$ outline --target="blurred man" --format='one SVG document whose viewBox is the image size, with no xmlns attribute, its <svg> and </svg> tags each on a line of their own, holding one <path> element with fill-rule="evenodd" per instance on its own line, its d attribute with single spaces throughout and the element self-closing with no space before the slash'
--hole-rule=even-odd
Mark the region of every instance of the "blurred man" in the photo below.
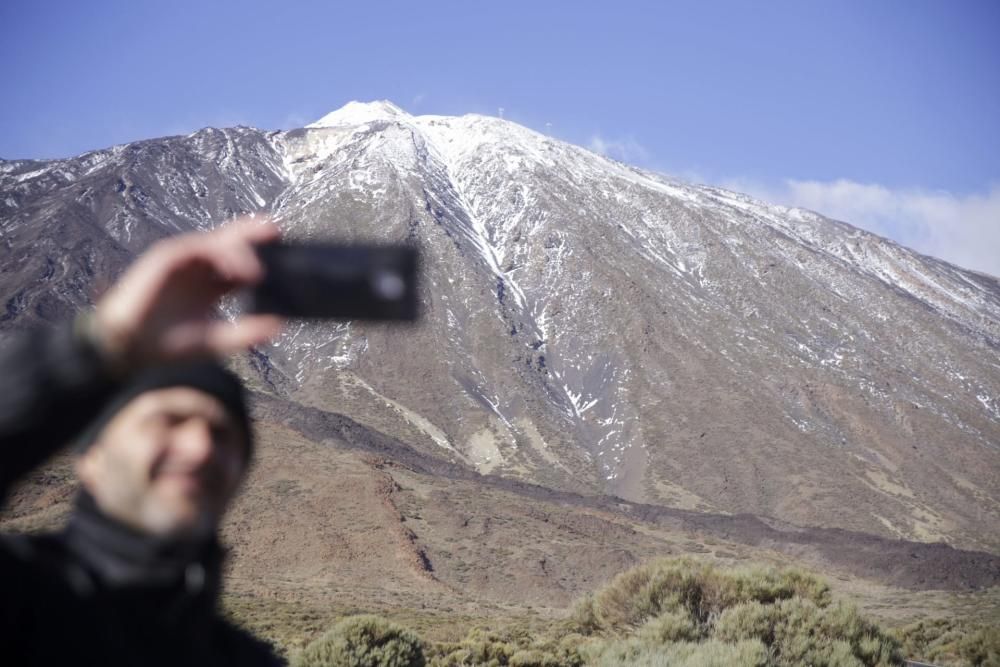
<svg viewBox="0 0 1000 667">
<path fill-rule="evenodd" d="M 277 239 L 276 227 L 245 220 L 208 233 L 184 235 L 162 241 L 145 253 L 89 312 L 67 327 L 17 336 L 0 349 L 0 501 L 13 483 L 61 448 L 74 442 L 80 452 L 75 465 L 81 488 L 66 529 L 50 535 L 0 537 L 0 663 L 14 665 L 57 664 L 114 665 L 278 665 L 269 647 L 224 621 L 217 612 L 222 557 L 215 532 L 249 465 L 253 445 L 241 382 L 214 360 L 276 336 L 282 323 L 270 316 L 247 316 L 231 324 L 216 317 L 218 299 L 235 288 L 253 285 L 264 276 L 253 246 Z"/>
</svg>

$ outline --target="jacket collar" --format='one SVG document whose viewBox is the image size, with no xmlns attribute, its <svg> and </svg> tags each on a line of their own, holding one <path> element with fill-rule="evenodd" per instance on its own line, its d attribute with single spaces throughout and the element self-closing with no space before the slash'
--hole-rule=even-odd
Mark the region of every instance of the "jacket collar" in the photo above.
<svg viewBox="0 0 1000 667">
<path fill-rule="evenodd" d="M 143 588 L 178 588 L 192 595 L 206 594 L 216 598 L 220 587 L 222 551 L 213 533 L 201 539 L 182 540 L 154 537 L 135 530 L 102 513 L 93 499 L 87 492 L 81 491 L 77 497 L 74 510 L 64 532 L 65 543 L 102 587 L 114 589 Z"/>
</svg>

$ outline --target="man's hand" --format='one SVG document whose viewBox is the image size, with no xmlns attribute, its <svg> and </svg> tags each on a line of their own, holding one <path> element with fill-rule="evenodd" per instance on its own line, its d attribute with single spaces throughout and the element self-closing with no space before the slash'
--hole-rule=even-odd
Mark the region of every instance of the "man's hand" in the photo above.
<svg viewBox="0 0 1000 667">
<path fill-rule="evenodd" d="M 210 232 L 185 234 L 157 242 L 139 258 L 98 302 L 93 321 L 95 340 L 113 368 L 132 369 L 152 364 L 202 357 L 226 355 L 265 341 L 278 334 L 282 323 L 280 318 L 264 315 L 243 316 L 233 324 L 218 318 L 216 308 L 221 297 L 234 289 L 253 286 L 263 278 L 264 270 L 253 246 L 277 240 L 279 229 L 271 223 L 242 219 L 224 225 Z"/>
</svg>

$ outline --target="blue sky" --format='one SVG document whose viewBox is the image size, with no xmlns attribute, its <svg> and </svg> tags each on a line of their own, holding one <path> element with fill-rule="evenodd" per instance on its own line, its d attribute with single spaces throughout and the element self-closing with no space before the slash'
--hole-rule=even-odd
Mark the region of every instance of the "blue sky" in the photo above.
<svg viewBox="0 0 1000 667">
<path fill-rule="evenodd" d="M 370 2 L 108 2 L 4 0 L 0 7 L 0 57 L 8 73 L 0 106 L 0 158 L 60 157 L 131 140 L 187 132 L 208 125 L 246 124 L 269 129 L 307 124 L 350 100 L 390 99 L 414 114 L 504 113 L 507 118 L 630 162 L 698 181 L 728 185 L 784 203 L 809 206 L 974 268 L 1000 273 L 1000 216 L 1000 3 L 992 1 L 762 2 Z M 996 250 L 984 252 L 984 235 Z"/>
</svg>

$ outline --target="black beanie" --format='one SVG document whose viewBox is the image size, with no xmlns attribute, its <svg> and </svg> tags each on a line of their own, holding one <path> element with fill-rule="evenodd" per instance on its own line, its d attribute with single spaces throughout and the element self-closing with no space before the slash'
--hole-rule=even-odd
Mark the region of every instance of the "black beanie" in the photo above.
<svg viewBox="0 0 1000 667">
<path fill-rule="evenodd" d="M 81 452 L 91 446 L 104 427 L 130 401 L 145 392 L 174 387 L 189 387 L 205 392 L 220 401 L 228 412 L 243 428 L 246 462 L 250 462 L 252 451 L 252 437 L 242 381 L 232 373 L 216 362 L 202 361 L 159 366 L 142 371 L 122 386 L 95 420 L 91 422 L 76 443 L 75 448 Z"/>
</svg>

